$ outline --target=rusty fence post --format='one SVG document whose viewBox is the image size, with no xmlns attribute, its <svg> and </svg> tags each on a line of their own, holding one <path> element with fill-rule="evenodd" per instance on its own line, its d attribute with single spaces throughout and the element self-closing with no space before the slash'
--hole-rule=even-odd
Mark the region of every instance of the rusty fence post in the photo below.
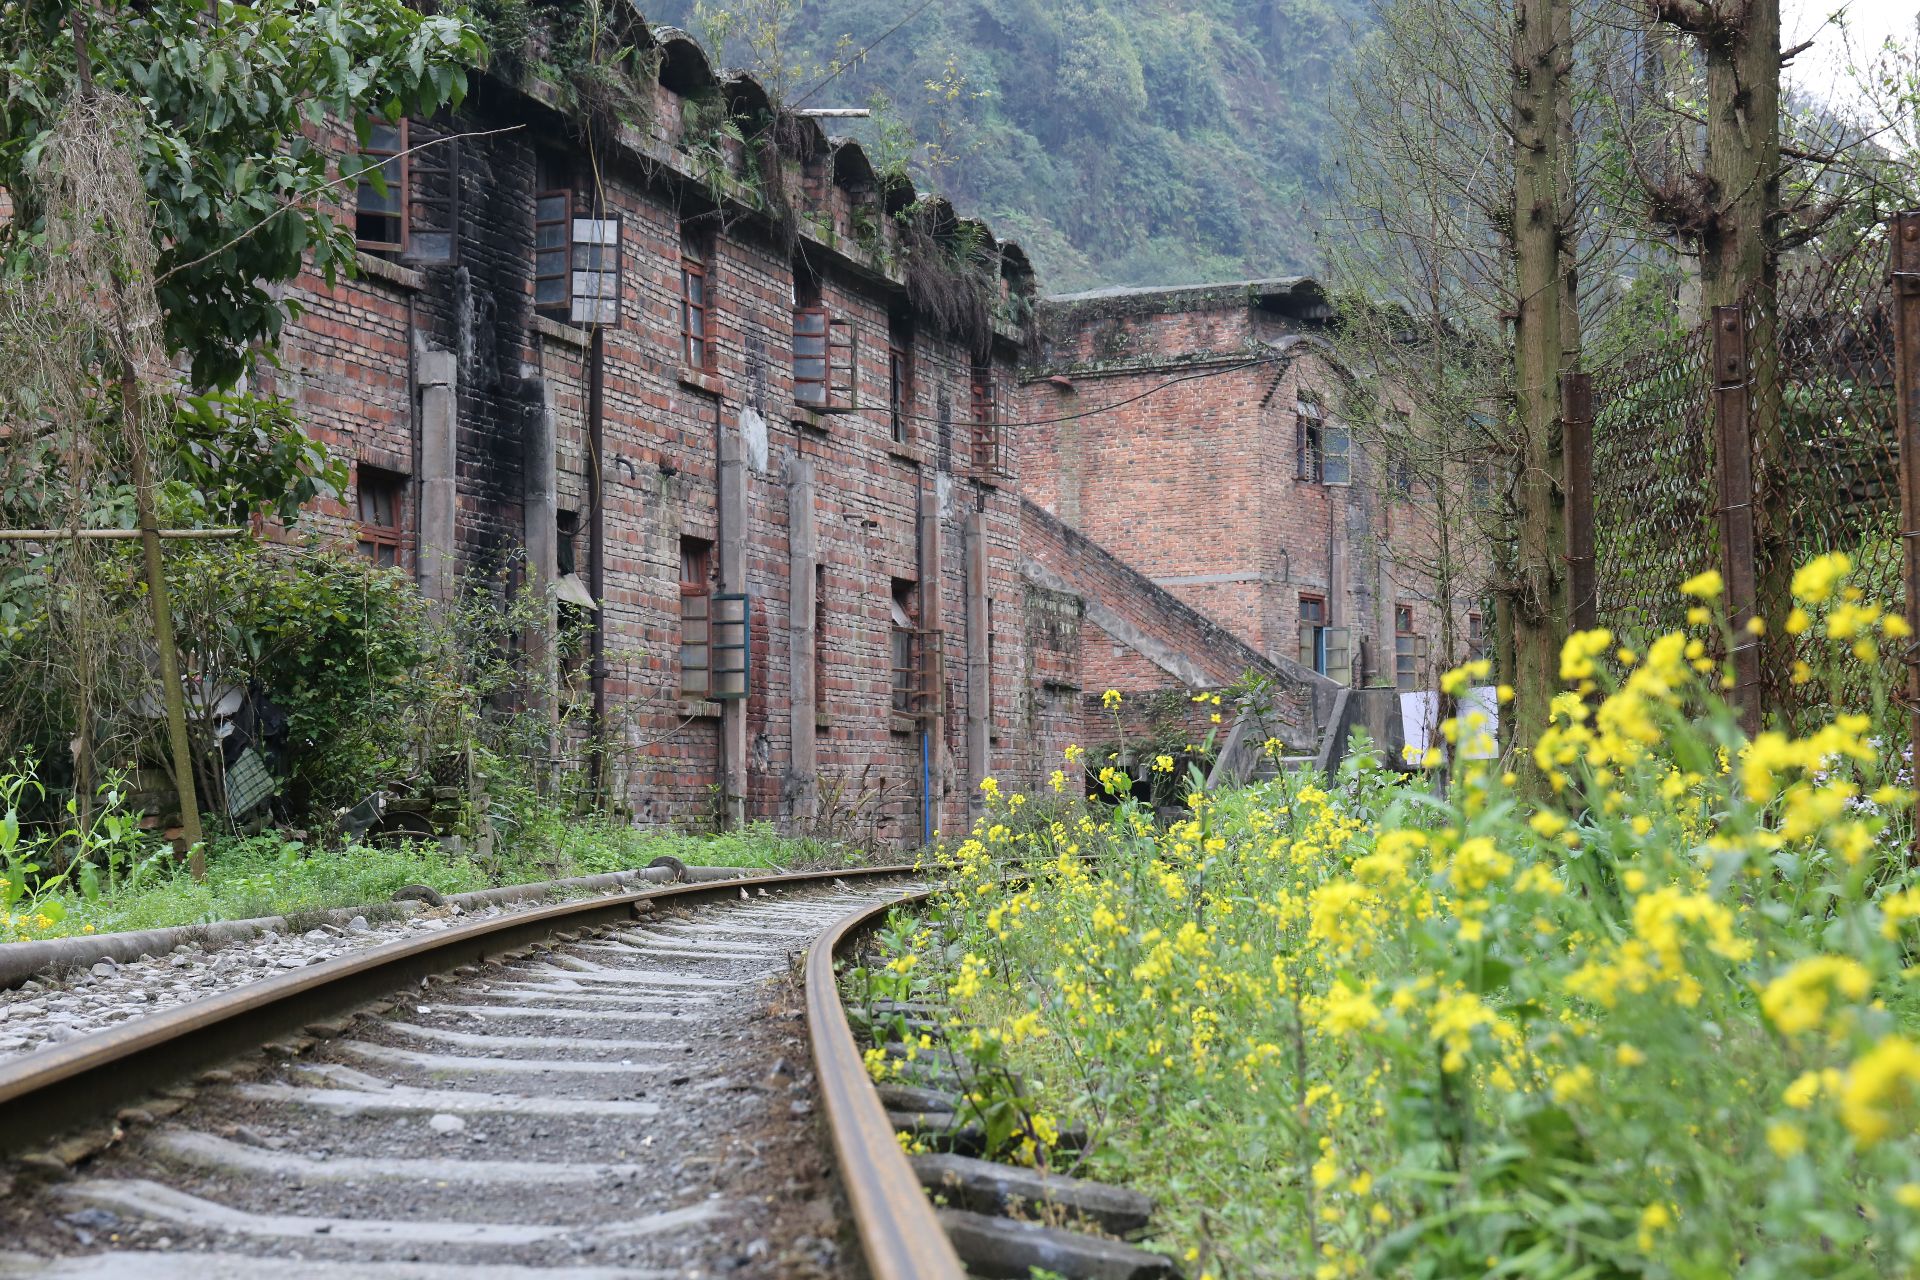
<svg viewBox="0 0 1920 1280">
<path fill-rule="evenodd" d="M 1565 504 L 1565 536 L 1569 583 L 1570 623 L 1574 630 L 1592 630 L 1598 626 L 1594 509 L 1593 445 L 1593 400 L 1591 375 L 1583 371 L 1562 374 L 1563 440 L 1566 481 Z"/>
<path fill-rule="evenodd" d="M 1890 238 L 1897 404 L 1896 445 L 1900 484 L 1904 613 L 1916 636 L 1920 634 L 1920 211 L 1906 211 L 1893 216 Z M 1907 653 L 1906 658 L 1910 714 L 1910 762 L 1920 762 L 1920 668 Z"/>
<path fill-rule="evenodd" d="M 1738 304 L 1713 308 L 1714 414 L 1721 564 L 1733 630 L 1734 702 L 1748 736 L 1757 735 L 1761 721 L 1760 641 L 1746 629 L 1755 611 L 1757 583 L 1750 404 L 1752 376 L 1747 337 L 1746 307 Z"/>
</svg>

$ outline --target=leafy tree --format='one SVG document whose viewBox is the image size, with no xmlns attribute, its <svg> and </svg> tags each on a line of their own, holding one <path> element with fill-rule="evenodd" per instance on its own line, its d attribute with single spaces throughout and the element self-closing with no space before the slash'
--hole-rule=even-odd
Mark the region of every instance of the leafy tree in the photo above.
<svg viewBox="0 0 1920 1280">
<path fill-rule="evenodd" d="M 363 171 L 359 158 L 336 167 L 313 137 L 332 115 L 365 130 L 368 114 L 428 114 L 459 101 L 482 45 L 461 16 L 422 16 L 394 0 L 269 0 L 259 5 L 113 0 L 68 6 L 43 0 L 0 3 L 0 25 L 14 54 L 0 66 L 0 180 L 14 206 L 0 233 L 0 467 L 10 480 L 0 512 L 41 517 L 26 527 L 72 529 L 74 537 L 25 545 L 26 565 L 0 574 L 0 643 L 9 650 L 4 674 L 44 706 L 69 696 L 77 790 L 87 804 L 102 709 L 143 693 L 145 661 L 125 661 L 153 642 L 185 837 L 196 846 L 200 820 L 159 529 L 162 516 L 190 523 L 268 508 L 290 516 L 329 479 L 323 452 L 306 440 L 286 403 L 256 396 L 240 384 L 258 345 L 273 343 L 295 305 L 275 292 L 310 260 L 330 279 L 353 260 L 352 232 L 339 217 L 339 191 Z M 79 533 L 104 513 L 138 524 L 152 628 L 129 634 L 130 615 L 110 609 L 115 563 L 91 553 Z M 112 688 L 101 682 L 116 660 L 135 680 Z M 193 386 L 183 393 L 176 367 L 185 364 Z M 42 736 L 68 736 L 41 722 Z"/>
<path fill-rule="evenodd" d="M 80 82 L 82 64 L 96 90 L 122 95 L 139 105 L 138 165 L 152 204 L 157 269 L 154 282 L 169 350 L 189 359 L 195 385 L 229 387 L 245 368 L 253 345 L 277 339 L 290 310 L 272 286 L 295 278 L 307 260 L 330 280 L 355 260 L 351 229 L 338 215 L 340 193 L 357 175 L 358 161 L 340 171 L 308 132 L 329 118 L 362 121 L 371 113 L 427 115 L 463 99 L 471 67 L 485 57 L 479 37 L 458 10 L 430 16 L 395 0 L 263 0 L 255 5 L 193 0 L 104 0 L 73 10 L 62 0 L 11 0 L 0 8 L 0 27 L 14 53 L 0 68 L 0 185 L 13 194 L 16 215 L 0 232 L 0 250 L 14 256 L 42 225 L 33 172 L 45 140 Z M 75 14 L 85 14 L 84 49 L 76 47 Z"/>
</svg>

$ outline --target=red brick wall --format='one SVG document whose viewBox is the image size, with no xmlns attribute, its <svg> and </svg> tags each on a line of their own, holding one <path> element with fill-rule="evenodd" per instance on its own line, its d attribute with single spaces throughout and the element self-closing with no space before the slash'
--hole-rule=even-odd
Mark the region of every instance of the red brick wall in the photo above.
<svg viewBox="0 0 1920 1280">
<path fill-rule="evenodd" d="M 1066 745 L 1108 741 L 1114 734 L 1112 719 L 1100 701 L 1108 688 L 1122 695 L 1122 719 L 1136 735 L 1144 726 L 1132 721 L 1133 709 L 1175 693 L 1183 696 L 1225 688 L 1250 672 L 1275 682 L 1275 709 L 1290 746 L 1303 750 L 1316 742 L 1317 724 L 1311 680 L 1302 680 L 1285 664 L 1272 663 L 1223 625 L 1150 582 L 1130 564 L 1033 503 L 1021 503 L 1021 562 L 1028 593 L 1027 709 L 1023 733 L 1031 755 L 1023 776 L 1039 775 L 1056 766 Z M 1195 707 L 1185 715 L 1196 744 L 1206 737 L 1212 709 Z"/>
<path fill-rule="evenodd" d="M 1391 499 L 1378 449 L 1359 432 L 1352 443 L 1350 484 L 1322 484 L 1296 478 L 1296 400 L 1310 390 L 1336 423 L 1349 385 L 1319 333 L 1323 324 L 1305 289 L 1291 284 L 1110 291 L 1042 303 L 1040 347 L 1022 386 L 1022 492 L 1272 660 L 1299 657 L 1303 593 L 1325 598 L 1333 626 L 1348 628 L 1352 655 L 1366 639 L 1378 677 L 1393 679 L 1394 605 L 1409 604 L 1432 655 L 1421 677 L 1428 683 L 1447 665 L 1441 643 L 1443 606 L 1434 587 L 1435 543 L 1430 503 Z M 1461 644 L 1484 589 L 1484 554 L 1454 551 L 1464 566 L 1449 606 Z M 1456 530 L 1459 545 L 1473 545 L 1468 528 Z"/>
<path fill-rule="evenodd" d="M 467 571 L 523 579 L 531 445 L 551 423 L 558 510 L 580 515 L 575 559 L 586 577 L 591 484 L 587 472 L 588 335 L 535 317 L 530 297 L 536 163 L 574 169 L 576 190 L 596 186 L 604 209 L 622 218 L 622 322 L 603 337 L 606 688 L 619 794 L 637 822 L 697 823 L 711 816 L 719 770 L 719 720 L 679 698 L 680 538 L 718 538 L 716 432 L 764 422 L 765 462 L 747 470 L 746 584 L 753 601 L 752 693 L 746 704 L 748 818 L 793 819 L 788 654 L 788 462 L 813 460 L 818 561 L 825 567 L 826 632 L 816 770 L 824 807 L 861 808 L 861 831 L 913 843 L 920 828 L 921 741 L 891 714 L 891 580 L 919 580 L 925 617 L 936 598 L 947 634 L 947 716 L 932 772 L 947 796 L 934 822 L 950 831 L 964 823 L 977 781 L 966 774 L 966 526 L 970 511 L 985 512 L 993 662 L 992 771 L 1016 767 L 1026 628 L 1017 500 L 997 477 L 973 475 L 966 450 L 971 355 L 965 344 L 916 317 L 913 439 L 894 443 L 887 414 L 889 319 L 911 311 L 899 271 L 850 241 L 856 224 L 888 227 L 872 189 L 833 183 L 826 155 L 805 172 L 793 161 L 787 190 L 819 201 L 794 250 L 820 279 L 823 304 L 858 327 L 860 412 L 817 416 L 794 405 L 791 360 L 794 271 L 788 248 L 763 219 L 729 203 L 716 221 L 711 271 L 718 367 L 695 378 L 680 367 L 680 220 L 713 208 L 708 190 L 661 160 L 673 127 L 628 142 L 655 149 L 652 164 L 617 148 L 594 183 L 579 150 L 525 101 L 493 85 L 458 123 L 477 133 L 514 123 L 529 127 L 468 143 L 461 157 L 462 205 L 458 263 L 448 266 L 368 265 L 368 274 L 333 287 L 308 276 L 292 291 L 306 312 L 289 327 L 274 388 L 293 397 L 315 433 L 338 456 L 417 476 L 418 399 L 411 385 L 412 349 L 453 352 L 458 358 L 458 544 Z M 921 489 L 939 491 L 943 563 L 919 565 Z M 351 538 L 354 494 L 315 512 L 321 532 Z M 995 341 L 995 371 L 1010 406 L 1017 368 L 1012 328 Z M 664 122 L 681 119 L 678 100 L 662 88 Z M 406 527 L 418 529 L 418 486 L 410 492 Z"/>
</svg>

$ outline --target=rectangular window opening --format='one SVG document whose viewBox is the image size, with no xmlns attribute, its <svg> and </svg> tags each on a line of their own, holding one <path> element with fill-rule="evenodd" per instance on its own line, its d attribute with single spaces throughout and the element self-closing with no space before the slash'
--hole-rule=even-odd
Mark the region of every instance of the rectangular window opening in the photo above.
<svg viewBox="0 0 1920 1280">
<path fill-rule="evenodd" d="M 717 353 L 713 322 L 713 296 L 710 272 L 713 254 L 710 238 L 683 226 L 681 237 L 680 293 L 684 360 L 688 367 L 697 371 L 711 371 L 717 367 Z"/>
<path fill-rule="evenodd" d="M 897 325 L 889 333 L 889 420 L 892 442 L 903 444 L 909 441 L 914 399 L 914 384 L 911 335 Z"/>
<path fill-rule="evenodd" d="M 1298 602 L 1299 634 L 1299 660 L 1302 665 L 1324 676 L 1328 672 L 1326 643 L 1327 611 L 1325 597 L 1302 594 Z"/>
<path fill-rule="evenodd" d="M 1395 683 L 1398 691 L 1409 692 L 1419 690 L 1426 660 L 1426 639 L 1415 631 L 1415 613 L 1412 605 L 1403 603 L 1394 606 L 1395 646 Z"/>
<path fill-rule="evenodd" d="M 359 551 L 378 567 L 394 567 L 400 563 L 404 529 L 405 477 L 397 473 L 362 464 L 357 467 L 356 485 L 359 528 L 357 540 Z"/>
<path fill-rule="evenodd" d="M 890 609 L 891 625 L 892 710 L 898 714 L 911 715 L 918 711 L 916 695 L 920 687 L 919 674 L 920 639 L 918 631 L 918 583 L 910 579 L 893 578 Z"/>
<path fill-rule="evenodd" d="M 1316 594 L 1302 594 L 1299 598 L 1299 662 L 1319 674 L 1341 683 L 1350 683 L 1352 664 L 1348 628 L 1331 625 L 1327 597 Z"/>
<path fill-rule="evenodd" d="M 712 542 L 705 539 L 683 536 L 680 541 L 680 595 L 681 617 L 680 653 L 680 692 L 683 697 L 703 699 L 711 694 Z"/>
<path fill-rule="evenodd" d="M 366 165 L 360 173 L 356 195 L 355 241 L 359 248 L 378 253 L 402 253 L 407 249 L 408 169 L 406 119 L 394 122 L 370 118 L 365 124 L 367 140 L 359 152 Z"/>
<path fill-rule="evenodd" d="M 976 359 L 973 364 L 970 385 L 971 402 L 972 460 L 975 473 L 982 476 L 1006 474 L 1005 440 L 1001 430 L 998 385 L 990 359 Z"/>
<path fill-rule="evenodd" d="M 573 193 L 565 188 L 538 192 L 535 203 L 534 242 L 534 297 L 536 310 L 543 314 L 566 316 L 570 309 L 570 283 L 572 252 L 571 226 L 573 213 Z"/>
</svg>

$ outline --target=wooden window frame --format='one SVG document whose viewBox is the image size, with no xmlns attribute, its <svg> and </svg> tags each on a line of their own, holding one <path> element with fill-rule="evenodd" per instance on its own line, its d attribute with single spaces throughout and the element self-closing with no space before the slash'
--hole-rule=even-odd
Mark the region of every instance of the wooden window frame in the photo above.
<svg viewBox="0 0 1920 1280">
<path fill-rule="evenodd" d="M 395 472 L 367 465 L 358 465 L 355 470 L 356 548 L 379 568 L 402 566 L 406 529 L 406 477 Z M 392 523 L 383 525 L 370 522 L 366 519 L 370 481 L 375 488 L 390 493 Z M 389 552 L 392 560 L 382 563 L 382 552 Z"/>
<path fill-rule="evenodd" d="M 714 326 L 714 298 L 711 265 L 712 251 L 699 242 L 698 237 L 682 229 L 679 286 L 683 361 L 689 369 L 699 372 L 714 372 L 718 366 Z M 690 282 L 696 279 L 700 282 L 699 301 L 694 300 Z M 700 322 L 697 335 L 693 324 L 696 314 Z"/>
<path fill-rule="evenodd" d="M 1321 466 L 1321 445 L 1320 434 L 1324 424 L 1324 418 L 1317 399 L 1303 393 L 1296 396 L 1295 407 L 1296 430 L 1295 447 L 1295 479 L 1320 484 Z"/>
<path fill-rule="evenodd" d="M 1325 634 L 1329 628 L 1329 614 L 1327 597 L 1323 594 L 1302 592 L 1297 597 L 1297 608 L 1299 627 L 1298 657 L 1302 665 L 1322 675 L 1328 675 Z M 1314 616 L 1309 616 L 1309 608 L 1315 610 Z"/>
<path fill-rule="evenodd" d="M 1406 603 L 1395 603 L 1394 608 L 1394 632 L 1395 686 L 1399 692 L 1418 691 L 1419 675 L 1424 656 L 1423 649 L 1424 638 L 1415 629 L 1417 621 L 1413 605 Z"/>
<path fill-rule="evenodd" d="M 393 149 L 378 148 L 369 143 L 359 148 L 361 160 L 375 159 L 377 163 L 362 168 L 356 188 L 355 247 L 368 252 L 404 255 L 408 249 L 409 193 L 408 120 L 404 117 L 396 122 L 368 119 L 367 128 L 391 128 L 397 130 L 397 142 Z M 393 212 L 380 211 L 371 216 L 391 219 L 397 232 L 396 238 L 385 240 L 362 235 L 359 223 L 361 194 L 372 186 L 368 175 L 377 170 L 386 178 L 387 199 L 393 206 Z M 386 174 L 390 165 L 398 165 L 397 177 Z"/>
<path fill-rule="evenodd" d="M 1318 483 L 1327 486 L 1350 486 L 1352 481 L 1352 433 L 1349 427 L 1321 418 L 1319 428 Z M 1336 439 L 1340 442 L 1337 451 L 1332 443 Z"/>
<path fill-rule="evenodd" d="M 990 359 L 973 361 L 970 379 L 970 456 L 975 475 L 983 478 L 1008 475 L 1004 436 L 1000 420 L 999 388 L 992 363 Z"/>
<path fill-rule="evenodd" d="M 904 445 L 910 443 L 914 394 L 912 338 L 895 330 L 889 332 L 889 423 L 893 442 Z"/>
<path fill-rule="evenodd" d="M 425 266 L 446 266 L 457 262 L 459 251 L 461 147 L 458 133 L 442 133 L 429 122 L 429 139 L 417 140 L 411 128 L 408 133 L 407 182 L 407 247 L 402 256 L 405 261 Z M 441 187 L 438 195 L 429 194 L 430 188 Z M 444 251 L 436 247 L 444 236 Z"/>
<path fill-rule="evenodd" d="M 570 317 L 572 305 L 572 286 L 574 194 L 570 188 L 553 188 L 536 193 L 534 207 L 533 276 L 533 294 L 536 313 L 564 319 Z M 542 285 L 551 281 L 558 281 L 559 297 L 542 300 Z M 542 245 L 542 230 L 558 226 L 559 243 Z M 543 217 L 543 205 L 554 200 L 560 201 L 561 214 L 557 217 Z M 543 256 L 558 254 L 560 265 L 558 271 L 541 269 Z"/>
<path fill-rule="evenodd" d="M 713 546 L 712 541 L 683 535 L 680 540 L 680 632 L 678 646 L 678 693 L 682 699 L 703 700 L 711 698 L 713 691 L 712 649 L 713 645 L 712 566 Z M 692 647 L 704 652 L 704 662 L 689 664 L 688 653 Z M 689 556 L 698 571 L 689 577 Z M 690 681 L 690 675 L 695 672 L 699 677 Z M 696 628 L 701 638 L 694 639 Z"/>
<path fill-rule="evenodd" d="M 890 709 L 896 715 L 914 715 L 916 710 L 916 696 L 920 681 L 920 645 L 918 624 L 920 583 L 906 579 L 892 579 L 890 594 Z"/>
<path fill-rule="evenodd" d="M 570 220 L 568 316 L 570 323 L 586 328 L 618 328 L 621 324 L 624 283 L 624 220 L 617 210 L 598 217 L 575 217 Z M 610 239 L 601 237 L 610 230 Z"/>
<path fill-rule="evenodd" d="M 831 406 L 831 335 L 832 319 L 825 305 L 815 304 L 796 306 L 793 312 L 791 363 L 794 402 L 812 410 L 824 411 Z M 819 342 L 818 354 L 802 352 L 802 340 Z M 817 373 L 812 367 L 817 360 Z M 803 373 L 803 361 L 808 363 Z"/>
</svg>

